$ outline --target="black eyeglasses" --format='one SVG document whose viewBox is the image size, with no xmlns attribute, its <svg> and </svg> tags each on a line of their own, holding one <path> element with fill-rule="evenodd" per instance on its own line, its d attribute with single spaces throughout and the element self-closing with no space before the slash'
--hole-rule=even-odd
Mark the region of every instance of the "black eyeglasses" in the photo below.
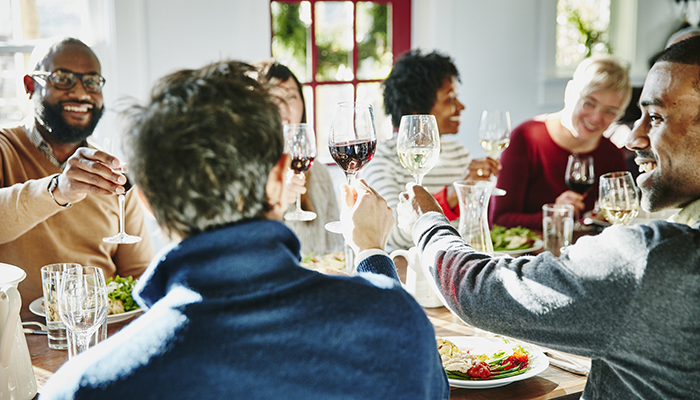
<svg viewBox="0 0 700 400">
<path fill-rule="evenodd" d="M 32 76 L 34 78 L 39 77 L 51 82 L 58 90 L 68 90 L 74 87 L 76 83 L 80 80 L 85 90 L 91 93 L 100 93 L 106 81 L 100 74 L 92 73 L 81 74 L 62 70 L 58 70 L 51 73 L 41 72 L 34 73 Z"/>
</svg>

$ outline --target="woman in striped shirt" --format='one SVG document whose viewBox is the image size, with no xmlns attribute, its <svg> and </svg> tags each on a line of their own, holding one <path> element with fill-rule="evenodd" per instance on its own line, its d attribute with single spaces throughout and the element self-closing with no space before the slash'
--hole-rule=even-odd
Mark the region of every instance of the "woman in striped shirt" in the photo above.
<svg viewBox="0 0 700 400">
<path fill-rule="evenodd" d="M 402 116 L 414 114 L 431 114 L 436 117 L 441 143 L 439 163 L 423 178 L 423 186 L 434 195 L 449 219 L 456 220 L 459 216 L 458 200 L 452 182 L 467 179 L 476 179 L 487 180 L 490 176 L 498 174 L 499 162 L 490 158 L 472 160 L 467 148 L 460 143 L 445 136 L 459 132 L 460 114 L 464 107 L 457 98 L 459 74 L 450 57 L 434 52 L 423 54 L 418 49 L 404 54 L 397 62 L 384 83 L 384 101 L 386 114 L 391 116 L 395 134 Z M 400 165 L 396 147 L 396 133 L 393 138 L 379 144 L 374 158 L 364 169 L 362 173 L 367 182 L 384 198 L 395 214 L 399 193 L 405 190 L 406 183 L 415 181 L 413 176 Z M 389 238 L 388 245 L 392 249 L 412 247 L 413 243 L 410 236 L 395 225 Z"/>
</svg>

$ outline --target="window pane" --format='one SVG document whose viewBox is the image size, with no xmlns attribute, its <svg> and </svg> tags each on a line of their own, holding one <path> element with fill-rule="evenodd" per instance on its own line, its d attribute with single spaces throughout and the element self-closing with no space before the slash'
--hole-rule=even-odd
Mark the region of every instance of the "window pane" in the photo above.
<svg viewBox="0 0 700 400">
<path fill-rule="evenodd" d="M 594 54 L 606 54 L 610 52 L 608 41 L 608 37 L 610 18 L 610 0 L 558 0 L 557 7 L 557 24 L 556 63 L 557 67 L 575 66 L 583 59 Z"/>
<path fill-rule="evenodd" d="M 391 46 L 391 37 L 389 29 L 391 18 L 391 4 L 380 4 L 369 2 L 357 2 L 357 17 L 356 26 L 357 30 L 358 62 L 357 78 L 362 80 L 375 79 L 383 79 L 387 77 L 392 67 L 393 57 Z"/>
<path fill-rule="evenodd" d="M 89 8 L 86 0 L 63 0 L 59 1 L 51 0 L 36 0 L 38 15 L 39 33 L 41 38 L 46 38 L 58 35 L 65 36 L 78 37 L 85 41 L 91 40 L 84 29 L 82 22 L 89 20 Z M 26 40 L 31 38 L 25 36 Z"/>
<path fill-rule="evenodd" d="M 353 5 L 351 1 L 337 2 L 320 1 L 315 4 L 315 30 L 318 59 L 318 68 L 316 75 L 316 81 L 351 81 L 354 75 L 352 59 L 353 37 Z"/>
<path fill-rule="evenodd" d="M 11 0 L 0 0 L 0 41 L 8 41 L 13 39 L 12 18 L 12 9 Z"/>
<path fill-rule="evenodd" d="M 308 71 L 311 69 L 311 60 L 308 56 L 307 47 L 310 41 L 310 29 L 311 23 L 310 4 L 307 0 L 296 4 L 292 4 L 277 2 L 271 2 L 272 25 L 273 32 L 272 45 L 272 56 L 289 67 L 301 82 L 308 82 L 310 75 Z"/>
<path fill-rule="evenodd" d="M 393 134 L 393 130 L 390 118 L 387 118 L 384 111 L 383 96 L 382 86 L 380 82 L 373 82 L 369 83 L 359 83 L 357 86 L 357 101 L 373 104 L 375 116 L 375 123 L 377 130 L 377 137 L 379 141 L 388 140 Z"/>
<path fill-rule="evenodd" d="M 28 62 L 29 54 L 21 53 L 7 53 L 5 54 L 0 54 L 0 124 L 16 123 L 28 114 L 28 105 L 22 84 L 22 78 L 26 72 L 25 64 Z"/>
<path fill-rule="evenodd" d="M 317 86 L 316 91 L 316 122 L 315 127 L 317 138 L 317 156 L 321 159 L 332 162 L 328 148 L 328 136 L 332 120 L 338 103 L 341 102 L 353 101 L 353 88 L 352 84 L 336 84 L 332 85 L 325 85 Z"/>
</svg>

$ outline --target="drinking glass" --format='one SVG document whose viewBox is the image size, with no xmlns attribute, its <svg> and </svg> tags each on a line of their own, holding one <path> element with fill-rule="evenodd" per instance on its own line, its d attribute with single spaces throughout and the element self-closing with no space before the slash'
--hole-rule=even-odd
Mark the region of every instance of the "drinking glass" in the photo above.
<svg viewBox="0 0 700 400">
<path fill-rule="evenodd" d="M 102 269 L 90 266 L 82 266 L 63 271 L 58 297 L 59 313 L 61 319 L 74 336 L 77 342 L 78 354 L 88 349 L 88 339 L 105 322 L 108 312 L 108 300 L 106 284 Z"/>
<path fill-rule="evenodd" d="M 568 188 L 582 195 L 586 194 L 594 184 L 595 180 L 594 169 L 594 161 L 592 156 L 574 153 L 569 155 L 567 165 L 565 176 L 566 184 Z"/>
<path fill-rule="evenodd" d="M 480 145 L 484 149 L 488 156 L 494 159 L 498 159 L 502 151 L 506 149 L 510 142 L 511 127 L 509 111 L 491 110 L 483 110 L 481 117 L 478 132 L 478 137 Z"/>
<path fill-rule="evenodd" d="M 68 344 L 65 325 L 61 319 L 59 314 L 58 297 L 61 279 L 64 271 L 73 268 L 82 266 L 76 263 L 57 263 L 48 265 L 41 267 L 41 272 L 44 310 L 48 332 L 48 344 L 49 348 L 59 350 L 64 350 L 68 348 Z"/>
<path fill-rule="evenodd" d="M 639 192 L 635 186 L 632 174 L 628 171 L 613 172 L 602 175 L 599 184 L 599 203 L 602 214 L 612 225 L 626 225 L 637 216 L 639 209 Z"/>
<path fill-rule="evenodd" d="M 413 175 L 418 185 L 422 185 L 423 176 L 429 172 L 438 162 L 440 150 L 440 142 L 438 129 L 436 119 L 433 115 L 406 115 L 402 116 L 399 128 L 397 142 L 397 150 L 400 161 L 403 167 Z"/>
<path fill-rule="evenodd" d="M 140 242 L 142 238 L 138 236 L 130 235 L 125 232 L 125 223 L 124 219 L 125 209 L 125 194 L 118 194 L 119 216 L 119 232 L 114 236 L 102 238 L 105 243 L 122 244 L 134 244 Z M 127 170 L 127 164 L 121 163 L 119 168 L 112 168 L 113 171 L 122 174 L 127 178 L 126 183 L 123 185 L 126 192 L 132 188 L 131 182 L 126 174 Z M 109 138 L 105 139 L 104 138 L 103 149 L 112 155 L 116 147 L 114 139 Z"/>
<path fill-rule="evenodd" d="M 297 174 L 303 175 L 313 164 L 316 154 L 316 139 L 313 128 L 304 122 L 299 124 L 288 124 L 284 126 L 284 132 L 285 150 L 292 158 L 290 168 Z M 296 209 L 284 215 L 285 220 L 298 221 L 310 221 L 318 217 L 314 212 L 302 210 L 301 203 L 300 194 L 297 194 L 296 205 Z"/>
<path fill-rule="evenodd" d="M 352 102 L 340 102 L 337 106 L 332 122 L 329 137 L 329 148 L 331 156 L 346 175 L 347 183 L 352 186 L 358 172 L 373 158 L 376 148 L 377 139 L 373 108 L 371 104 Z M 327 230 L 334 233 L 342 233 L 342 226 L 340 221 L 331 221 L 324 226 Z"/>
</svg>

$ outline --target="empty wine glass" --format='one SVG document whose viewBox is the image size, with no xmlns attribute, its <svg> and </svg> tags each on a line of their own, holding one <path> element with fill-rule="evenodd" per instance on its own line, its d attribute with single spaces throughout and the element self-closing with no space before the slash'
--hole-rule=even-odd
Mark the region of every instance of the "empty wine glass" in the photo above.
<svg viewBox="0 0 700 400">
<path fill-rule="evenodd" d="M 481 117 L 478 132 L 479 143 L 489 157 L 496 159 L 500 156 L 501 152 L 507 148 L 510 142 L 511 127 L 509 111 L 491 110 L 483 110 Z"/>
<path fill-rule="evenodd" d="M 125 211 L 125 194 L 118 194 L 119 216 L 119 232 L 114 236 L 102 238 L 105 243 L 122 244 L 134 244 L 139 242 L 143 239 L 138 236 L 130 235 L 125 232 L 125 221 L 124 217 Z M 126 183 L 123 185 L 126 192 L 132 188 L 131 182 L 126 174 L 127 170 L 127 164 L 121 163 L 119 168 L 112 168 L 113 171 L 123 174 L 127 178 Z M 104 151 L 112 154 L 116 148 L 115 140 L 110 138 L 104 139 L 103 147 Z"/>
<path fill-rule="evenodd" d="M 582 195 L 586 194 L 594 184 L 595 180 L 594 169 L 594 160 L 592 156 L 588 155 L 581 155 L 573 152 L 568 158 L 567 166 L 565 176 L 566 184 L 568 188 Z"/>
<path fill-rule="evenodd" d="M 304 122 L 299 124 L 288 124 L 284 126 L 285 151 L 292 157 L 290 168 L 297 174 L 303 175 L 313 164 L 316 154 L 316 139 L 313 128 Z M 318 217 L 314 212 L 302 210 L 301 203 L 300 194 L 297 193 L 296 206 L 295 210 L 287 213 L 283 216 L 286 220 L 299 221 L 310 221 Z"/>
<path fill-rule="evenodd" d="M 347 182 L 351 187 L 357 174 L 373 157 L 376 149 L 377 139 L 373 108 L 369 103 L 343 102 L 338 104 L 331 126 L 329 137 L 329 148 L 331 156 L 346 175 Z M 327 230 L 334 233 L 342 233 L 342 226 L 340 221 L 331 221 L 324 226 Z"/>
<path fill-rule="evenodd" d="M 438 162 L 440 150 L 440 142 L 438 129 L 436 119 L 433 115 L 406 115 L 402 116 L 399 128 L 397 142 L 397 150 L 400 162 L 404 168 L 410 172 L 414 177 L 418 185 L 422 185 L 422 179 Z"/>
<path fill-rule="evenodd" d="M 601 211 L 606 220 L 614 225 L 626 225 L 637 216 L 639 209 L 639 192 L 635 184 L 631 173 L 626 170 L 621 172 L 613 172 L 602 175 L 599 184 L 599 203 Z"/>
<path fill-rule="evenodd" d="M 108 313 L 108 301 L 107 290 L 102 268 L 87 266 L 80 266 L 63 271 L 61 279 L 58 296 L 58 305 L 60 318 L 75 337 L 77 344 L 77 355 L 88 349 L 88 340 L 105 321 Z"/>
</svg>

